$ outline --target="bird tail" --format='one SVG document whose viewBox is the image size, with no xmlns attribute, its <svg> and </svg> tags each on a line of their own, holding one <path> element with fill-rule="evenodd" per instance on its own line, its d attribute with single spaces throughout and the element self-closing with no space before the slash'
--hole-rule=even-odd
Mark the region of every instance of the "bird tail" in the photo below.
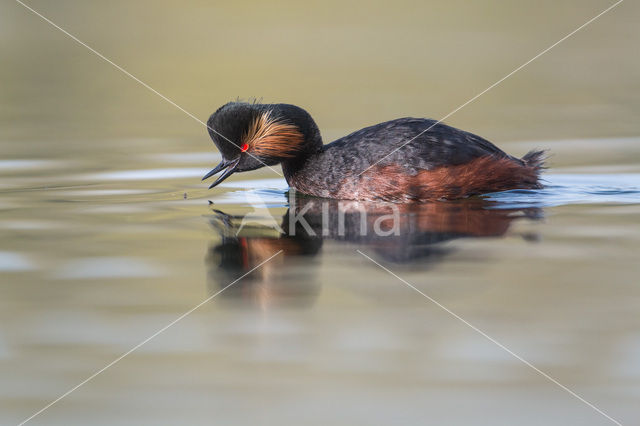
<svg viewBox="0 0 640 426">
<path fill-rule="evenodd" d="M 545 163 L 547 159 L 547 155 L 546 151 L 542 150 L 532 150 L 522 157 L 522 161 L 524 162 L 526 166 L 532 168 L 538 173 L 547 167 L 546 166 Z"/>
</svg>

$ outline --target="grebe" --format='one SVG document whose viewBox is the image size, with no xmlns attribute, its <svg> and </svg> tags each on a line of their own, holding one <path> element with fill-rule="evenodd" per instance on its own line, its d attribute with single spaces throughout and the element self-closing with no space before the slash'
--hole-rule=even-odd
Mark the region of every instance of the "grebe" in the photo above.
<svg viewBox="0 0 640 426">
<path fill-rule="evenodd" d="M 204 176 L 203 180 L 222 172 L 210 188 L 214 187 L 234 173 L 248 171 L 280 163 L 288 185 L 301 193 L 324 198 L 374 201 L 409 202 L 464 198 L 469 196 L 512 189 L 529 189 L 540 188 L 539 175 L 544 166 L 544 151 L 530 151 L 521 159 L 508 155 L 490 142 L 476 135 L 425 118 L 400 118 L 361 129 L 324 146 L 319 129 L 309 113 L 296 105 L 231 102 L 218 109 L 207 121 L 210 136 L 222 155 L 221 163 Z"/>
</svg>

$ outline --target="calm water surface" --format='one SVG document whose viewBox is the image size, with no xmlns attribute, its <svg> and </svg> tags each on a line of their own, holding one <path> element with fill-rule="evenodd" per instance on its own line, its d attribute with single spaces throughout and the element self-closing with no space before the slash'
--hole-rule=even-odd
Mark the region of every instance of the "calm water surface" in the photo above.
<svg viewBox="0 0 640 426">
<path fill-rule="evenodd" d="M 506 424 L 607 424 L 606 419 L 356 252 L 360 250 L 611 415 L 632 424 L 639 418 L 640 378 L 639 262 L 640 238 L 640 164 L 589 164 L 548 170 L 545 190 L 511 191 L 459 202 L 401 206 L 400 235 L 360 237 L 347 207 L 345 233 L 338 234 L 333 216 L 326 236 L 322 237 L 319 200 L 298 198 L 292 208 L 286 194 L 286 182 L 267 170 L 239 176 L 208 192 L 198 179 L 218 157 L 214 152 L 155 153 L 131 157 L 125 165 L 92 172 L 90 161 L 17 158 L 0 162 L 2 176 L 0 265 L 2 320 L 0 331 L 1 423 L 15 424 L 274 254 L 279 255 L 33 420 L 33 424 L 177 424 L 186 418 L 190 424 L 258 422 L 328 424 L 411 422 Z M 309 204 L 306 217 L 316 235 L 302 231 L 290 236 L 286 219 Z M 637 156 L 637 139 L 621 139 L 611 142 Z M 366 205 L 370 223 L 389 209 L 384 205 Z M 560 154 L 576 141 L 552 142 Z M 525 151 L 528 144 L 512 144 L 513 149 Z"/>
</svg>

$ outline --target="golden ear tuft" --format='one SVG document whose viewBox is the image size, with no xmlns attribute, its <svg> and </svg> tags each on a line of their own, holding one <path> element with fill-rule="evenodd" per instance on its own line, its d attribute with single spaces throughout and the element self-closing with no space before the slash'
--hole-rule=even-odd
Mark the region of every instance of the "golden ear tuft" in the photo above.
<svg viewBox="0 0 640 426">
<path fill-rule="evenodd" d="M 276 157 L 283 157 L 290 158 L 295 157 L 296 151 L 300 150 L 304 141 L 304 137 L 296 125 L 272 118 L 270 112 L 264 112 L 252 122 L 243 138 L 243 143 L 248 146 L 248 151 L 257 155 Z"/>
</svg>

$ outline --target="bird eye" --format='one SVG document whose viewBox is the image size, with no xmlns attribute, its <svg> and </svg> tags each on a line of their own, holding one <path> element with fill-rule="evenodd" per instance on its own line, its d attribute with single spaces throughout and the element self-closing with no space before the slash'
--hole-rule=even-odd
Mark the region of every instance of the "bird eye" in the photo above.
<svg viewBox="0 0 640 426">
<path fill-rule="evenodd" d="M 241 152 L 246 152 L 250 146 L 246 143 L 241 146 Z"/>
</svg>

